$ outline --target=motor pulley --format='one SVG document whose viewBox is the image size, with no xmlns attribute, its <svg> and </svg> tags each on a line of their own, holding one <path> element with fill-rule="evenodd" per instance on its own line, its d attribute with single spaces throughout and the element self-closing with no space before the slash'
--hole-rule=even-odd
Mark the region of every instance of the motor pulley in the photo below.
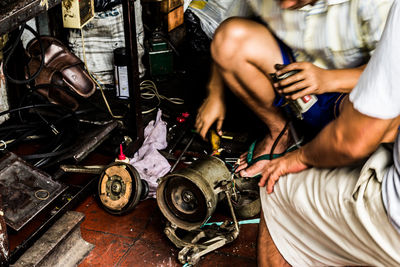
<svg viewBox="0 0 400 267">
<path fill-rule="evenodd" d="M 214 212 L 218 202 L 224 195 L 219 187 L 224 182 L 230 180 L 230 173 L 222 160 L 216 157 L 210 157 L 196 161 L 187 168 L 180 169 L 161 178 L 157 190 L 157 202 L 161 211 L 168 220 L 180 228 L 188 231 L 199 228 Z"/>
<path fill-rule="evenodd" d="M 106 211 L 112 214 L 121 215 L 130 211 L 138 204 L 141 199 L 145 199 L 147 197 L 149 189 L 146 181 L 140 179 L 140 176 L 136 169 L 131 165 L 123 162 L 114 162 L 106 167 L 101 174 L 98 185 L 98 196 L 101 204 Z"/>
</svg>

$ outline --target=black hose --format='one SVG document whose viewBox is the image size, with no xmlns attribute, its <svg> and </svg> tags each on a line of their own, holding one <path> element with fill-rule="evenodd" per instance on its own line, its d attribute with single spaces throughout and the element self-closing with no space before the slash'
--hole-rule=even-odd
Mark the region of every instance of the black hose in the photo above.
<svg viewBox="0 0 400 267">
<path fill-rule="evenodd" d="M 44 66 L 44 49 L 39 33 L 38 33 L 31 27 L 25 23 L 23 23 L 16 39 L 13 44 L 9 50 L 8 54 L 5 58 L 4 63 L 4 74 L 7 79 L 11 82 L 17 84 L 25 84 L 29 83 L 37 78 Z M 26 28 L 27 29 L 35 36 L 35 38 L 38 40 L 42 57 L 41 63 L 38 69 L 32 76 L 27 79 L 22 80 L 18 80 L 11 77 L 8 72 L 8 63 L 16 48 L 21 39 L 22 34 Z"/>
<path fill-rule="evenodd" d="M 16 108 L 3 111 L 4 112 L 0 112 L 0 116 L 21 110 L 33 108 L 50 107 L 56 107 L 61 108 L 58 105 L 49 103 L 50 104 L 44 104 L 30 105 Z"/>
</svg>

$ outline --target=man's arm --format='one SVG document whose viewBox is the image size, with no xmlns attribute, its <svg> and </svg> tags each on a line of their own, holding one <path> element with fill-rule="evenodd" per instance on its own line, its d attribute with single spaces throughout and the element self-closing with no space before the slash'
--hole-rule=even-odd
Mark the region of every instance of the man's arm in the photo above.
<svg viewBox="0 0 400 267">
<path fill-rule="evenodd" d="M 367 156 L 377 149 L 380 143 L 389 142 L 393 142 L 395 138 L 399 121 L 399 118 L 389 119 L 379 119 L 367 116 L 354 109 L 351 101 L 346 101 L 343 111 L 340 116 L 321 131 L 314 140 L 300 149 L 301 157 L 301 161 L 307 165 L 317 167 L 338 167 L 347 165 L 355 162 Z"/>
<path fill-rule="evenodd" d="M 352 102 L 347 101 L 339 118 L 329 124 L 309 143 L 303 147 L 280 158 L 271 161 L 262 172 L 262 177 L 258 185 L 263 186 L 267 183 L 267 193 L 273 192 L 273 187 L 280 176 L 290 173 L 295 173 L 310 167 L 338 167 L 348 165 L 366 157 L 378 148 L 380 143 L 389 142 L 393 142 L 397 133 L 397 128 L 400 122 L 400 116 L 393 119 L 378 119 L 364 115 L 353 108 Z"/>
<path fill-rule="evenodd" d="M 300 70 L 299 72 L 273 85 L 277 88 L 284 88 L 277 91 L 280 93 L 288 96 L 288 98 L 295 99 L 311 94 L 321 94 L 334 92 L 349 93 L 356 85 L 366 65 L 355 68 L 343 69 L 335 69 L 329 70 L 320 68 L 309 62 L 296 62 L 288 65 L 277 71 L 275 75 L 279 76 L 287 72 L 295 70 Z"/>
</svg>

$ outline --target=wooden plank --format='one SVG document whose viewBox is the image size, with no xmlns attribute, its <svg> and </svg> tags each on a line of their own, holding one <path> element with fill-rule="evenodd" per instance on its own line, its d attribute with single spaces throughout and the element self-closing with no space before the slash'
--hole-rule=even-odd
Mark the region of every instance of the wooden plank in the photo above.
<svg viewBox="0 0 400 267">
<path fill-rule="evenodd" d="M 40 5 L 41 0 L 20 0 L 15 3 L 9 4 L 9 8 L 2 8 L 0 11 L 0 35 L 7 33 L 17 28 L 20 24 L 29 20 L 35 17 L 39 14 L 46 11 L 46 6 Z M 51 8 L 56 5 L 61 3 L 61 0 L 48 0 L 48 7 Z"/>
<path fill-rule="evenodd" d="M 184 20 L 184 14 L 183 5 L 180 6 L 167 14 L 166 15 L 167 18 L 168 32 L 183 24 Z"/>
</svg>

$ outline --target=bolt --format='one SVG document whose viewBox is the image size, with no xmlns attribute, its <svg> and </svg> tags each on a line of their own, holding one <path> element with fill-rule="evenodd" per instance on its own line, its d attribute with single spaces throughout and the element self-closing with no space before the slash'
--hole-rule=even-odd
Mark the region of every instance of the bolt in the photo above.
<svg viewBox="0 0 400 267">
<path fill-rule="evenodd" d="M 187 191 L 186 190 L 183 194 L 182 199 L 183 197 L 183 199 L 186 203 L 191 202 L 194 198 L 193 194 L 191 192 Z"/>
<path fill-rule="evenodd" d="M 120 193 L 121 189 L 121 184 L 119 183 L 113 183 L 111 187 L 112 191 L 115 193 Z"/>
</svg>

